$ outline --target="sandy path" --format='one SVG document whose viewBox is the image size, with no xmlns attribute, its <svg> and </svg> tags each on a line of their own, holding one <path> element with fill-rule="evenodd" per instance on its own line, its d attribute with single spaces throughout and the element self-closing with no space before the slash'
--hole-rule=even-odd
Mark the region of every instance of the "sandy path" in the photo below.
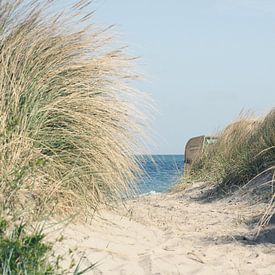
<svg viewBox="0 0 275 275">
<path fill-rule="evenodd" d="M 70 225 L 63 230 L 64 240 L 55 244 L 57 253 L 65 254 L 71 248 L 78 248 L 70 255 L 80 257 L 84 251 L 86 258 L 82 265 L 98 262 L 97 266 L 87 274 L 207 274 L 251 274 L 268 275 L 275 274 L 275 230 L 271 228 L 256 241 L 251 241 L 248 236 L 252 233 L 249 222 L 258 209 L 245 207 L 243 204 L 229 203 L 228 200 L 216 201 L 209 203 L 195 200 L 200 192 L 198 188 L 194 187 L 183 193 L 147 196 L 127 202 L 125 207 L 121 206 L 115 213 L 110 211 L 102 211 L 100 216 L 95 217 L 91 225 Z"/>
</svg>

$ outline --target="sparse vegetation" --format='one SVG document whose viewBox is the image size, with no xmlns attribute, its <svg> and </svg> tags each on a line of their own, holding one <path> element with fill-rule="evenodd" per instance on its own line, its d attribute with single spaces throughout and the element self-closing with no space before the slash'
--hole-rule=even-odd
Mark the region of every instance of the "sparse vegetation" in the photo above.
<svg viewBox="0 0 275 275">
<path fill-rule="evenodd" d="M 54 264 L 49 262 L 49 255 L 52 247 L 44 242 L 44 235 L 40 230 L 36 230 L 31 233 L 26 232 L 26 224 L 20 222 L 17 224 L 12 222 L 12 229 L 5 219 L 1 216 L 0 221 L 0 273 L 4 275 L 21 274 L 44 274 L 57 274 L 58 268 L 58 263 Z"/>
</svg>

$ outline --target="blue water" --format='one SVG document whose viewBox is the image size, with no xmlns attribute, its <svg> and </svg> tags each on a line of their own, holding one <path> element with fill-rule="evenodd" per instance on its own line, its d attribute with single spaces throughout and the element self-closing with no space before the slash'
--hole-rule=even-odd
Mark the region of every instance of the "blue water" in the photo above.
<svg viewBox="0 0 275 275">
<path fill-rule="evenodd" d="M 183 155 L 155 155 L 151 156 L 147 156 L 143 157 L 142 162 L 142 167 L 145 174 L 139 179 L 137 184 L 139 193 L 142 194 L 158 192 L 165 192 L 175 185 L 183 174 L 183 167 L 184 163 Z"/>
</svg>

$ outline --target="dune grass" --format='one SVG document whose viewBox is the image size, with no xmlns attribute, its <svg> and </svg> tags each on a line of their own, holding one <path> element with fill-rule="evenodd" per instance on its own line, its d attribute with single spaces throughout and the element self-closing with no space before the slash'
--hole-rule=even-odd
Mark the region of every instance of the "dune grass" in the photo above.
<svg viewBox="0 0 275 275">
<path fill-rule="evenodd" d="M 0 213 L 9 218 L 10 224 L 1 215 L 0 224 L 0 274 L 63 274 L 58 265 L 58 257 L 50 257 L 52 246 L 45 241 L 42 230 L 32 231 L 32 223 L 53 215 L 86 218 L 97 209 L 98 205 L 110 202 L 133 190 L 133 182 L 140 173 L 140 159 L 134 155 L 141 151 L 145 137 L 143 129 L 147 126 L 147 118 L 144 114 L 148 108 L 150 99 L 140 92 L 132 88 L 132 81 L 139 77 L 134 70 L 134 58 L 126 54 L 125 47 L 119 47 L 112 34 L 111 27 L 101 28 L 91 22 L 92 13 L 89 1 L 70 1 L 70 4 L 57 0 L 2 0 L 0 4 Z M 81 270 L 81 260 L 74 270 L 74 274 L 82 274 L 92 269 L 94 265 Z"/>
<path fill-rule="evenodd" d="M 255 177 L 265 171 L 273 171 L 275 167 L 275 111 L 274 109 L 263 118 L 255 118 L 244 116 L 224 129 L 221 133 L 217 135 L 218 140 L 216 143 L 205 148 L 201 157 L 195 161 L 191 168 L 191 177 L 221 185 L 225 189 L 229 190 L 246 184 Z"/>
<path fill-rule="evenodd" d="M 271 218 L 275 213 L 275 191 L 274 187 L 275 181 L 275 109 L 273 109 L 264 117 L 257 118 L 249 116 L 243 116 L 227 127 L 217 135 L 218 141 L 214 144 L 207 146 L 203 151 L 202 155 L 192 164 L 189 176 L 192 181 L 202 181 L 207 182 L 215 187 L 216 192 L 220 195 L 234 195 L 236 191 L 241 191 L 242 200 L 248 195 L 250 203 L 267 202 L 268 204 L 264 213 L 259 223 L 260 228 L 267 224 Z"/>
<path fill-rule="evenodd" d="M 0 195 L 1 205 L 6 209 L 24 209 L 33 214 L 53 211 L 60 214 L 67 214 L 83 213 L 96 208 L 98 204 L 106 202 L 126 192 L 139 172 L 138 160 L 135 155 L 143 140 L 143 129 L 147 122 L 141 109 L 148 104 L 148 98 L 131 88 L 131 81 L 138 78 L 132 67 L 132 57 L 126 55 L 123 48 L 115 48 L 112 44 L 113 39 L 109 29 L 100 28 L 93 24 L 89 24 L 90 15 L 86 11 L 89 1 L 73 1 L 73 5 L 59 13 L 55 11 L 56 3 L 61 1 L 10 0 L 0 2 Z"/>
</svg>

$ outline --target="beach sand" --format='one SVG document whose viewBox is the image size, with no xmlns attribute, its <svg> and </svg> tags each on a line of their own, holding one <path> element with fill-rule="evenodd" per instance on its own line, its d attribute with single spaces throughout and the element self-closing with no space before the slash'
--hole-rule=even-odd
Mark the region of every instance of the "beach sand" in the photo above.
<svg viewBox="0 0 275 275">
<path fill-rule="evenodd" d="M 230 199 L 215 200 L 209 201 L 202 198 L 203 190 L 201 185 L 194 185 L 183 191 L 172 194 L 158 194 L 140 197 L 136 199 L 130 200 L 112 210 L 102 210 L 97 213 L 90 224 L 70 224 L 62 229 L 62 238 L 53 244 L 57 254 L 65 255 L 62 265 L 69 267 L 73 258 L 76 264 L 82 256 L 81 269 L 95 262 L 96 266 L 85 274 L 134 274 L 138 275 L 147 274 L 221 274 L 268 275 L 275 274 L 275 232 L 274 221 L 272 221 L 268 228 L 264 229 L 256 240 L 252 239 L 255 233 L 255 217 L 262 210 L 261 205 L 248 207 L 247 202 L 237 202 Z M 60 230 L 49 233 L 48 237 L 53 240 L 60 235 Z"/>
</svg>

